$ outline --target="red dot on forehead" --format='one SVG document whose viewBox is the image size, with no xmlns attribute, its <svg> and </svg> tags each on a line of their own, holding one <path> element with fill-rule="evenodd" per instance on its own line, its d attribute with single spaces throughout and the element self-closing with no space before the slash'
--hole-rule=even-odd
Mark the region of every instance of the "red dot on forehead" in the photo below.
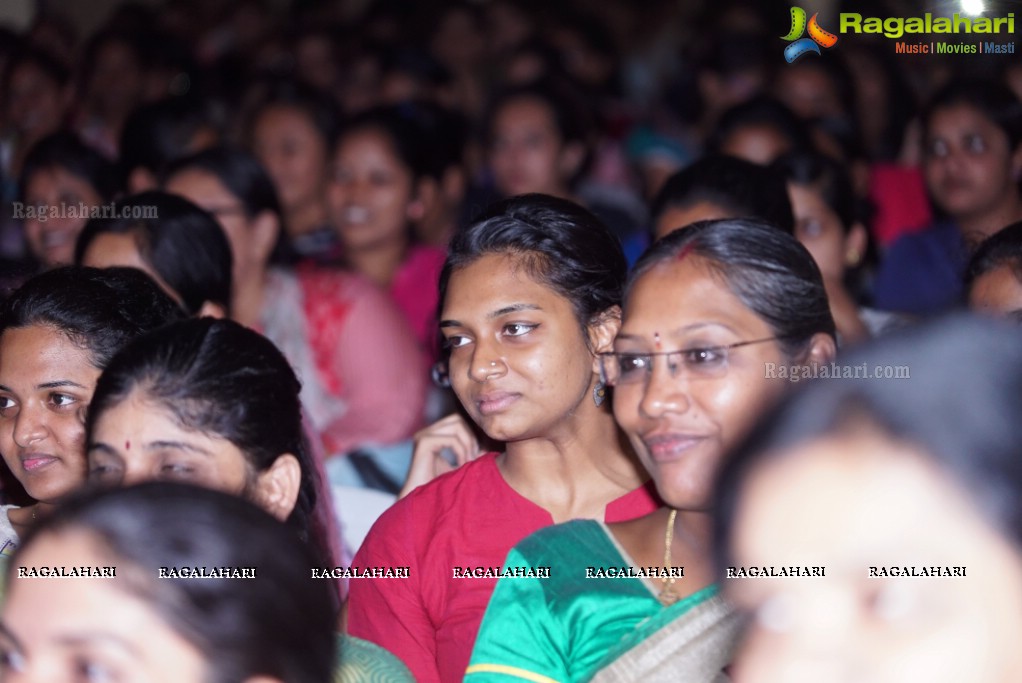
<svg viewBox="0 0 1022 683">
<path fill-rule="evenodd" d="M 125 450 L 130 450 L 130 440 L 127 440 L 125 443 Z"/>
<path fill-rule="evenodd" d="M 695 242 L 690 242 L 684 246 L 678 253 L 675 260 L 679 262 L 683 260 L 693 251 L 695 246 Z"/>
</svg>

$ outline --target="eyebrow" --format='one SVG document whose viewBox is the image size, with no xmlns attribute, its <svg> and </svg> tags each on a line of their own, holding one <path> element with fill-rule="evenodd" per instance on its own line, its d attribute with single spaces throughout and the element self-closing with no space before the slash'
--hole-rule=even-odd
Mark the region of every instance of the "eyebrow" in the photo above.
<svg viewBox="0 0 1022 683">
<path fill-rule="evenodd" d="M 113 634 L 100 632 L 98 633 L 90 633 L 83 635 L 62 635 L 56 638 L 56 642 L 62 646 L 77 646 L 99 642 L 111 644 L 123 650 L 136 659 L 143 659 L 142 655 L 136 646 L 123 638 Z"/>
<path fill-rule="evenodd" d="M 542 311 L 541 307 L 535 304 L 527 303 L 518 303 L 503 307 L 491 312 L 486 316 L 487 320 L 493 320 L 508 314 L 526 310 L 535 311 Z M 460 327 L 464 326 L 461 322 L 454 320 L 442 320 L 439 324 L 440 328 L 449 327 Z"/>
<path fill-rule="evenodd" d="M 55 380 L 57 381 L 48 382 L 37 385 L 37 389 L 46 389 L 68 387 L 73 387 L 85 390 L 87 390 L 87 387 L 71 380 Z"/>
</svg>

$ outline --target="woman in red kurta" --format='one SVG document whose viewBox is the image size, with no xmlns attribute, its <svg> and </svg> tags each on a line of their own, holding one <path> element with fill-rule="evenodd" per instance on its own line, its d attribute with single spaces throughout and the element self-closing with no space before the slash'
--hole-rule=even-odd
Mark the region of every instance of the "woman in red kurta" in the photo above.
<svg viewBox="0 0 1022 683">
<path fill-rule="evenodd" d="M 503 454 L 487 454 L 419 488 L 393 506 L 375 524 L 352 564 L 356 567 L 408 567 L 408 578 L 365 578 L 351 581 L 348 620 L 350 633 L 383 646 L 402 659 L 420 682 L 461 680 L 496 577 L 485 568 L 500 568 L 511 546 L 543 526 L 579 517 L 619 522 L 647 514 L 658 506 L 644 473 L 618 432 L 599 380 L 596 354 L 610 348 L 620 323 L 620 299 L 626 264 L 617 239 L 591 214 L 571 202 L 541 195 L 528 195 L 501 202 L 454 240 L 440 280 L 440 327 L 445 339 L 450 384 L 470 417 L 489 438 L 507 444 Z"/>
</svg>

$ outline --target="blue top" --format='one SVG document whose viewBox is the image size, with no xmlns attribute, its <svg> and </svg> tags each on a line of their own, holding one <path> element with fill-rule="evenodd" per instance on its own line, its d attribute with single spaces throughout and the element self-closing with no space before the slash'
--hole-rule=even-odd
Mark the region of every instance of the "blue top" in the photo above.
<svg viewBox="0 0 1022 683">
<path fill-rule="evenodd" d="M 952 308 L 959 303 L 963 293 L 963 279 L 968 257 L 967 248 L 961 232 L 955 224 L 948 222 L 939 222 L 920 232 L 902 236 L 891 245 L 882 261 L 874 282 L 874 306 L 880 309 L 922 315 L 936 314 Z"/>
</svg>

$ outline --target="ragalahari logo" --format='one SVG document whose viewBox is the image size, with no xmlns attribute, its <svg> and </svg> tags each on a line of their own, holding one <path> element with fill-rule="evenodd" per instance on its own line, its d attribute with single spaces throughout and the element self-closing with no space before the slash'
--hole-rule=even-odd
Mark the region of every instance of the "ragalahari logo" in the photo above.
<svg viewBox="0 0 1022 683">
<path fill-rule="evenodd" d="M 788 63 L 792 63 L 809 52 L 821 54 L 820 47 L 829 48 L 834 46 L 838 40 L 837 36 L 820 27 L 817 20 L 818 14 L 814 14 L 807 24 L 805 10 L 800 7 L 791 7 L 791 28 L 788 34 L 781 39 L 791 42 L 784 50 L 784 57 Z M 801 37 L 808 27 L 808 37 Z"/>
</svg>

